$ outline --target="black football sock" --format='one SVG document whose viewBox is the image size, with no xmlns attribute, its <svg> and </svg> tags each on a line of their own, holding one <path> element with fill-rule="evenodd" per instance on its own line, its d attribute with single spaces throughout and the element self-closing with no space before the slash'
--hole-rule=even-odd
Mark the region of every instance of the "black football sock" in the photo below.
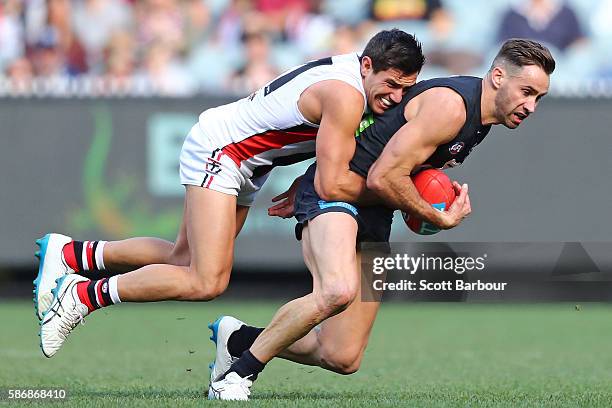
<svg viewBox="0 0 612 408">
<path fill-rule="evenodd" d="M 234 357 L 240 357 L 244 352 L 250 348 L 256 339 L 259 335 L 265 328 L 260 328 L 246 325 L 242 325 L 239 329 L 235 331 L 230 335 L 228 339 L 227 346 L 229 353 Z"/>
<path fill-rule="evenodd" d="M 265 368 L 265 364 L 260 362 L 250 351 L 251 350 L 246 350 L 237 361 L 232 364 L 230 368 L 224 376 L 231 372 L 236 372 L 239 376 L 243 378 L 248 377 L 252 381 L 256 380 L 259 373 Z"/>
</svg>

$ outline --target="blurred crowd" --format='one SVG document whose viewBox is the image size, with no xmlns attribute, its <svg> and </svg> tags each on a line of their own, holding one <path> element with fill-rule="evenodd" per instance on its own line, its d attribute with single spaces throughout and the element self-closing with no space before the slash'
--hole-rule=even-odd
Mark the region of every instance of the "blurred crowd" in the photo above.
<svg viewBox="0 0 612 408">
<path fill-rule="evenodd" d="M 371 36 L 380 29 L 397 27 L 414 34 L 422 41 L 428 59 L 421 78 L 458 74 L 482 75 L 500 42 L 511 37 L 531 38 L 547 43 L 552 49 L 560 67 L 552 80 L 563 89 L 589 89 L 593 92 L 611 87 L 612 73 L 612 0 L 396 0 L 0 0 L 0 93 L 6 95 L 50 94 L 55 95 L 148 95 L 187 96 L 200 93 L 222 93 L 247 94 L 290 67 L 318 57 L 360 51 Z"/>
</svg>

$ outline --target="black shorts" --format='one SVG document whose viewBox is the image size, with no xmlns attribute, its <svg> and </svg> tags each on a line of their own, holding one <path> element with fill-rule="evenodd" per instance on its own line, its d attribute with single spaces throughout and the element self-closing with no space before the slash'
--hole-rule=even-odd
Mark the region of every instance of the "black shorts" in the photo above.
<svg viewBox="0 0 612 408">
<path fill-rule="evenodd" d="M 301 241 L 302 231 L 307 222 L 322 214 L 330 212 L 342 212 L 351 215 L 358 222 L 358 229 L 357 242 L 388 242 L 390 234 L 393 217 L 393 210 L 383 206 L 356 206 L 352 204 L 344 202 L 329 202 L 321 199 L 314 189 L 314 179 L 316 167 L 316 163 L 313 163 L 307 170 L 296 192 L 295 207 L 295 216 L 298 222 L 295 229 L 296 238 Z"/>
</svg>

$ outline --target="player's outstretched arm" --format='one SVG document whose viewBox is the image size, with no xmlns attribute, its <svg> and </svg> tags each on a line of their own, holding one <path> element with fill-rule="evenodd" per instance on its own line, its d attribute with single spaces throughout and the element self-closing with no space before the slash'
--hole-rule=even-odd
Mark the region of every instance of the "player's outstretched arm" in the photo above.
<svg viewBox="0 0 612 408">
<path fill-rule="evenodd" d="M 322 199 L 329 201 L 356 201 L 365 190 L 365 180 L 349 170 L 349 163 L 355 152 L 355 131 L 359 125 L 363 112 L 364 100 L 362 95 L 355 88 L 341 81 L 324 81 L 324 86 L 320 86 L 316 94 L 321 107 L 321 116 L 320 127 L 317 135 L 316 148 L 317 167 L 314 184 L 317 192 Z"/>
<path fill-rule="evenodd" d="M 471 211 L 467 194 L 467 186 L 455 187 L 459 195 L 454 205 L 446 212 L 437 211 L 419 195 L 410 177 L 413 170 L 426 161 L 439 145 L 450 142 L 458 133 L 466 121 L 466 112 L 463 100 L 460 95 L 447 88 L 433 88 L 416 97 L 406 105 L 405 116 L 408 122 L 392 137 L 380 156 L 370 169 L 367 180 L 367 187 L 372 190 L 384 200 L 388 206 L 407 212 L 432 223 L 441 228 L 446 229 L 456 226 Z"/>
</svg>

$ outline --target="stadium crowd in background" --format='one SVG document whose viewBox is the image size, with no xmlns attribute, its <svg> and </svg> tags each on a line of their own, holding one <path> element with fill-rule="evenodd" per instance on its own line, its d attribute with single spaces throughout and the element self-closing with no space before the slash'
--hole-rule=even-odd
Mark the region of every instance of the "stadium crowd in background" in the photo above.
<svg viewBox="0 0 612 408">
<path fill-rule="evenodd" d="M 485 62 L 501 41 L 513 37 L 525 37 L 545 42 L 552 48 L 560 67 L 555 83 L 557 89 L 577 89 L 576 72 L 591 85 L 581 88 L 594 92 L 612 89 L 612 46 L 612 33 L 609 22 L 612 17 L 612 0 L 504 0 L 500 1 L 472 0 L 467 8 L 462 0 L 83 0 L 2 0 L 0 7 L 0 95 L 148 95 L 187 96 L 199 93 L 221 93 L 246 94 L 256 89 L 289 67 L 320 56 L 359 51 L 367 38 L 382 28 L 397 27 L 415 34 L 423 42 L 428 61 L 421 78 L 459 74 L 474 74 L 483 71 Z"/>
</svg>

